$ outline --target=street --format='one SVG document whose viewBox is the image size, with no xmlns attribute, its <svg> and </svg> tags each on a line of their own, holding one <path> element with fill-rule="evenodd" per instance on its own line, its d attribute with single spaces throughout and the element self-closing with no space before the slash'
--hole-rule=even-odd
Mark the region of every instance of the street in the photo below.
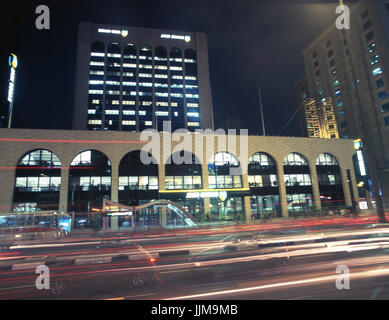
<svg viewBox="0 0 389 320">
<path fill-rule="evenodd" d="M 58 242 L 17 243 L 0 252 L 0 299 L 43 299 L 98 300 L 102 299 L 125 300 L 189 300 L 220 299 L 225 300 L 318 299 L 384 299 L 388 296 L 389 256 L 389 230 L 386 226 L 371 224 L 369 218 L 363 221 L 349 219 L 349 224 L 307 222 L 297 225 L 268 224 L 265 231 L 263 225 L 239 226 L 208 229 L 164 232 L 163 236 L 156 233 L 136 237 L 123 234 L 97 237 L 93 240 L 85 235 L 83 240 L 79 237 L 69 237 Z M 35 271 L 39 265 L 48 265 L 50 272 L 50 290 L 38 290 L 35 285 L 38 275 Z M 350 290 L 338 290 L 335 284 L 338 278 L 344 274 L 336 274 L 337 266 L 346 266 L 350 272 Z"/>
</svg>

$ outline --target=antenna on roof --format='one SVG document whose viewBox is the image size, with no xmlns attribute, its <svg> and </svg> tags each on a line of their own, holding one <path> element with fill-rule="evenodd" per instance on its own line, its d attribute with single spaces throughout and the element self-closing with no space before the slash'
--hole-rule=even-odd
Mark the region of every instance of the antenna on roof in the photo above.
<svg viewBox="0 0 389 320">
<path fill-rule="evenodd" d="M 262 124 L 262 128 L 263 136 L 266 136 L 265 122 L 264 119 L 263 106 L 262 101 L 261 88 L 262 87 L 258 86 L 258 90 L 259 98 L 260 108 Z"/>
</svg>

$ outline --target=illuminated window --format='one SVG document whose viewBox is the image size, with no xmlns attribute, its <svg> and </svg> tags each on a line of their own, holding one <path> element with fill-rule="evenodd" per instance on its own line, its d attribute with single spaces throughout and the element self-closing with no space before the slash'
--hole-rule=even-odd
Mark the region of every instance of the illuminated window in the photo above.
<svg viewBox="0 0 389 320">
<path fill-rule="evenodd" d="M 136 121 L 122 121 L 122 125 L 127 126 L 132 126 L 136 125 Z"/>
<path fill-rule="evenodd" d="M 91 61 L 90 64 L 92 66 L 104 66 L 104 62 L 99 62 Z"/>
<path fill-rule="evenodd" d="M 108 85 L 111 85 L 120 86 L 120 82 L 116 81 L 106 81 L 107 86 Z"/>
<path fill-rule="evenodd" d="M 105 114 L 108 115 L 119 115 L 119 111 L 117 110 L 105 110 Z"/>
<path fill-rule="evenodd" d="M 376 49 L 376 43 L 374 42 L 368 46 L 368 51 L 369 53 L 373 53 Z"/>
<path fill-rule="evenodd" d="M 167 79 L 169 77 L 167 75 L 161 74 L 155 74 L 155 78 L 163 79 Z"/>
<path fill-rule="evenodd" d="M 92 71 L 94 70 L 90 71 L 90 75 L 104 75 L 104 71 Z"/>
<path fill-rule="evenodd" d="M 121 54 L 117 54 L 109 53 L 108 52 L 107 57 L 117 58 L 121 58 Z"/>
<path fill-rule="evenodd" d="M 123 63 L 123 67 L 126 68 L 137 68 L 137 65 L 135 64 L 127 63 Z"/>
<path fill-rule="evenodd" d="M 88 124 L 93 125 L 101 125 L 102 124 L 102 120 L 88 120 Z"/>
<path fill-rule="evenodd" d="M 188 117 L 192 117 L 197 118 L 199 117 L 199 113 L 193 112 L 189 112 L 187 113 Z"/>
<path fill-rule="evenodd" d="M 311 186 L 312 184 L 310 174 L 285 174 L 284 177 L 285 182 L 285 186 L 289 187 L 290 186 Z"/>
<path fill-rule="evenodd" d="M 375 55 L 375 56 L 370 58 L 370 65 L 373 65 L 379 62 L 379 55 Z"/>
<path fill-rule="evenodd" d="M 198 108 L 199 106 L 199 104 L 195 103 L 187 103 L 187 107 L 189 107 Z"/>
<path fill-rule="evenodd" d="M 159 116 L 169 116 L 169 112 L 162 111 L 158 111 L 154 113 L 156 114 L 154 115 Z"/>
<path fill-rule="evenodd" d="M 103 94 L 103 90 L 89 90 L 89 92 L 88 90 L 89 94 Z"/>
<path fill-rule="evenodd" d="M 379 67 L 375 68 L 372 72 L 373 76 L 376 76 L 382 74 L 382 70 L 381 67 Z"/>
</svg>

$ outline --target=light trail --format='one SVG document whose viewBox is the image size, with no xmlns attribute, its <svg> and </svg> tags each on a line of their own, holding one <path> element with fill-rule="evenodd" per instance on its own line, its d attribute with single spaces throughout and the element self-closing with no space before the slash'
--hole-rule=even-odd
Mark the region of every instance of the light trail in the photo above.
<svg viewBox="0 0 389 320">
<path fill-rule="evenodd" d="M 211 292 L 192 295 L 183 296 L 170 298 L 163 300 L 183 300 L 205 298 L 210 297 L 231 295 L 232 294 L 238 294 L 265 290 L 269 289 L 285 287 L 296 286 L 326 282 L 337 280 L 339 278 L 339 274 L 333 275 L 300 280 L 276 283 L 265 285 L 244 288 Z M 384 269 L 374 269 L 372 270 L 354 273 L 351 273 L 350 278 L 355 279 L 360 278 L 364 278 L 374 276 L 380 276 L 389 275 L 389 267 Z"/>
</svg>

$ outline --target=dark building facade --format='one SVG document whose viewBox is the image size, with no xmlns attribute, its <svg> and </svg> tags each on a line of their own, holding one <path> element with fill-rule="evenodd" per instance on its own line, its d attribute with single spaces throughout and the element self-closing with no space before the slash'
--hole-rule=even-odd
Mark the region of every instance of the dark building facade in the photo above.
<svg viewBox="0 0 389 320">
<path fill-rule="evenodd" d="M 181 32 L 152 29 L 101 25 L 83 22 L 79 26 L 76 79 L 74 106 L 73 129 L 78 130 L 115 131 L 141 131 L 148 129 L 163 130 L 163 122 L 171 121 L 173 130 L 186 129 L 193 132 L 197 129 L 213 129 L 213 113 L 209 72 L 207 39 L 204 33 Z"/>
<path fill-rule="evenodd" d="M 19 0 L 6 0 L 0 2 L 0 22 L 2 39 L 2 44 L 0 47 L 0 128 L 6 128 L 8 125 L 8 120 L 9 109 L 12 98 L 11 96 L 15 90 L 14 83 L 16 79 L 16 69 L 14 70 L 15 74 L 13 75 L 10 73 L 12 72 L 9 60 L 10 55 L 13 54 L 19 57 L 20 51 L 20 43 L 21 25 L 23 14 L 23 1 Z"/>
<path fill-rule="evenodd" d="M 377 168 L 379 181 L 386 207 L 389 206 L 389 82 L 388 74 L 389 66 L 389 0 L 370 0 L 368 1 L 359 1 L 350 6 L 351 22 L 350 31 L 338 30 L 334 24 L 326 29 L 303 50 L 305 65 L 307 95 L 319 100 L 330 97 L 333 104 L 340 138 L 360 139 L 364 140 L 362 125 L 362 119 L 364 119 L 376 160 L 375 164 Z"/>
</svg>

